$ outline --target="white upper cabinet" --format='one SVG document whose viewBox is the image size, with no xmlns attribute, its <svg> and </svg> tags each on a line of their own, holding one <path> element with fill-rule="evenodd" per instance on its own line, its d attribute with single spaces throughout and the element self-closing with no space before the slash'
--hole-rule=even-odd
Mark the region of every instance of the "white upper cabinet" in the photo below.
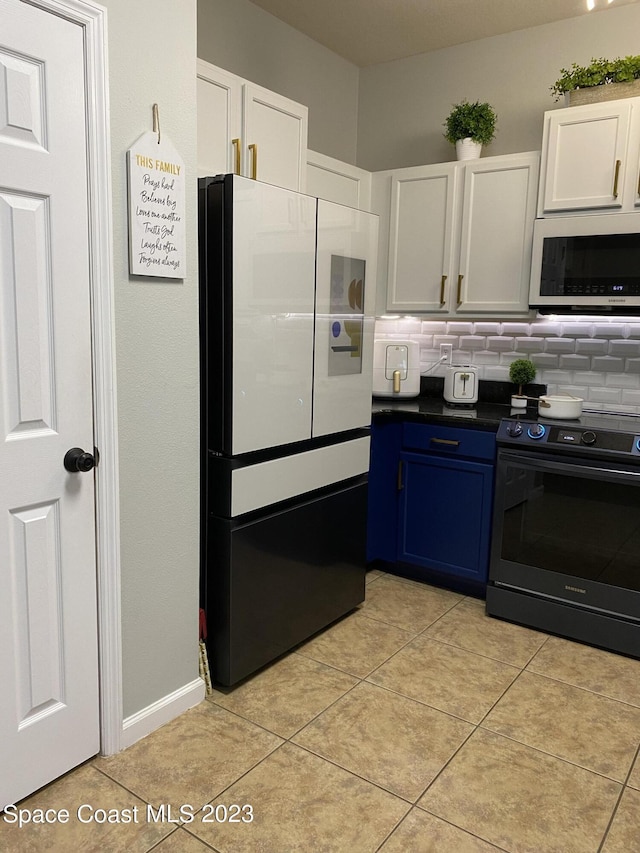
<svg viewBox="0 0 640 853">
<path fill-rule="evenodd" d="M 304 191 L 306 187 L 306 158 L 308 127 L 308 111 L 306 107 L 218 68 L 202 60 L 197 61 L 198 163 L 198 174 L 202 176 L 226 173 L 234 173 L 297 191 Z"/>
<path fill-rule="evenodd" d="M 371 173 L 367 171 L 317 152 L 307 150 L 307 171 L 306 192 L 313 196 L 340 204 L 366 211 L 370 211 L 371 183 Z"/>
<path fill-rule="evenodd" d="M 554 110 L 545 113 L 543 137 L 542 176 L 537 215 L 544 216 L 568 211 L 589 213 L 596 210 L 631 211 L 640 204 L 639 168 L 640 162 L 640 99 L 634 98 Z"/>
<path fill-rule="evenodd" d="M 464 166 L 464 190 L 455 300 L 452 306 L 455 312 L 477 314 L 512 312 L 527 312 L 533 230 L 539 170 L 539 158 L 537 153 L 480 159 Z"/>
<path fill-rule="evenodd" d="M 373 175 L 372 209 L 381 214 L 381 235 L 388 228 L 388 257 L 382 237 L 378 268 L 387 270 L 385 310 L 392 312 L 423 312 L 446 317 L 464 315 L 520 315 L 527 314 L 531 251 L 539 168 L 539 154 L 533 152 L 404 169 Z"/>
</svg>

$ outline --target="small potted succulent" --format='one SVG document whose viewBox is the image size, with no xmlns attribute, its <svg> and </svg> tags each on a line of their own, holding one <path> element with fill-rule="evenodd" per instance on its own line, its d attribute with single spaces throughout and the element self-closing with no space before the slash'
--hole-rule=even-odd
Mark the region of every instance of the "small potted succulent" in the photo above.
<svg viewBox="0 0 640 853">
<path fill-rule="evenodd" d="M 465 100 L 453 106 L 453 107 L 444 124 L 445 130 L 445 138 L 451 143 L 456 145 L 456 153 L 459 160 L 476 158 L 480 156 L 482 146 L 490 143 L 494 139 L 497 116 L 488 102 L 481 103 L 477 101 L 472 104 Z"/>
<path fill-rule="evenodd" d="M 536 366 L 528 359 L 516 359 L 510 364 L 509 371 L 509 378 L 511 382 L 518 386 L 518 393 L 511 396 L 511 406 L 515 408 L 525 408 L 527 404 L 527 397 L 522 393 L 523 387 L 533 381 L 536 375 Z"/>
</svg>

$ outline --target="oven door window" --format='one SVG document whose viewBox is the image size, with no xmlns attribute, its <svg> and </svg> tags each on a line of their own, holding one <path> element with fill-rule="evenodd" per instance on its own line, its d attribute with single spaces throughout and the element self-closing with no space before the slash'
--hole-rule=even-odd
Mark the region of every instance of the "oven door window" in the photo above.
<svg viewBox="0 0 640 853">
<path fill-rule="evenodd" d="M 640 489 L 631 481 L 616 477 L 615 470 L 608 479 L 603 469 L 597 469 L 596 478 L 588 476 L 589 469 L 557 464 L 550 470 L 542 470 L 533 462 L 529 465 L 509 462 L 503 469 L 503 478 L 501 558 L 508 561 L 633 590 L 640 590 Z"/>
</svg>

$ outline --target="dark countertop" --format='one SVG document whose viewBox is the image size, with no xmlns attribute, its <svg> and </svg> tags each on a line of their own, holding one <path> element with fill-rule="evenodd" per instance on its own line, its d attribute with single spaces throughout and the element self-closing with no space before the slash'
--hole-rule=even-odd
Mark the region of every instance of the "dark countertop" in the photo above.
<svg viewBox="0 0 640 853">
<path fill-rule="evenodd" d="M 443 380 L 437 381 L 434 377 L 425 382 L 423 377 L 420 396 L 414 398 L 394 399 L 374 397 L 372 403 L 372 415 L 374 423 L 384 419 L 431 423 L 496 432 L 501 419 L 513 414 L 537 416 L 537 406 L 534 402 L 529 409 L 512 409 L 509 402 L 512 389 L 511 383 L 479 381 L 479 401 L 470 408 L 451 406 L 444 401 L 442 394 Z M 545 386 L 528 386 L 528 392 L 534 397 L 546 392 Z"/>
</svg>

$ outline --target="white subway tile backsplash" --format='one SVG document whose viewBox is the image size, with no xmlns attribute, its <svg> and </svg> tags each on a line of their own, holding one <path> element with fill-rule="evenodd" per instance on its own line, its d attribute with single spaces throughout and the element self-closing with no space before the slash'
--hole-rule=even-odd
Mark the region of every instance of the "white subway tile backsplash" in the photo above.
<svg viewBox="0 0 640 853">
<path fill-rule="evenodd" d="M 595 370 L 607 372 L 620 372 L 625 370 L 625 361 L 621 358 L 616 358 L 609 356 L 594 356 L 592 359 L 592 368 Z"/>
<path fill-rule="evenodd" d="M 566 370 L 586 371 L 590 369 L 591 365 L 591 359 L 587 356 L 573 354 L 568 355 L 561 355 L 559 361 L 559 368 Z"/>
<path fill-rule="evenodd" d="M 632 358 L 640 356 L 640 341 L 627 339 L 623 340 L 614 339 L 609 342 L 609 355 L 616 356 L 623 358 Z"/>
<path fill-rule="evenodd" d="M 473 357 L 473 363 L 476 365 L 487 365 L 494 366 L 499 364 L 500 358 L 500 354 L 496 352 L 482 351 L 475 351 Z"/>
<path fill-rule="evenodd" d="M 560 337 L 562 334 L 562 326 L 559 322 L 541 321 L 532 325 L 532 334 L 542 336 L 547 336 Z"/>
<path fill-rule="evenodd" d="M 538 352 L 543 350 L 544 342 L 545 338 L 532 336 L 530 337 L 516 337 L 515 342 L 515 348 L 518 352 L 529 353 Z"/>
<path fill-rule="evenodd" d="M 559 356 L 548 353 L 530 353 L 530 358 L 539 371 L 551 369 L 559 367 Z"/>
<path fill-rule="evenodd" d="M 629 410 L 640 414 L 640 323 L 634 320 L 625 322 L 587 319 L 555 321 L 546 319 L 532 322 L 505 321 L 429 320 L 412 317 L 389 318 L 376 320 L 375 336 L 393 339 L 411 338 L 420 344 L 420 369 L 430 375 L 443 376 L 446 370 L 443 365 L 433 366 L 440 359 L 440 343 L 452 344 L 454 363 L 471 363 L 478 367 L 479 377 L 486 380 L 508 381 L 508 366 L 515 358 L 530 357 L 537 369 L 536 382 L 547 385 L 549 393 L 570 393 L 584 397 L 592 408 L 600 409 Z"/>
<path fill-rule="evenodd" d="M 600 338 L 623 338 L 628 330 L 625 325 L 626 324 L 614 322 L 612 323 L 594 323 L 594 336 Z"/>
<path fill-rule="evenodd" d="M 583 338 L 589 337 L 593 335 L 593 324 L 589 323 L 574 323 L 568 322 L 562 324 L 562 336 L 566 337 Z"/>
<path fill-rule="evenodd" d="M 503 352 L 514 349 L 515 340 L 513 337 L 505 336 L 487 336 L 487 349 L 491 351 Z"/>
<path fill-rule="evenodd" d="M 587 355 L 606 355 L 608 352 L 609 342 L 607 339 L 589 338 L 580 338 L 576 340 L 576 353 Z"/>
<path fill-rule="evenodd" d="M 640 390 L 636 390 L 622 389 L 621 402 L 623 404 L 634 406 L 640 406 Z"/>
<path fill-rule="evenodd" d="M 456 347 L 458 346 L 458 338 L 454 335 L 433 335 L 433 348 L 438 350 L 438 355 L 440 355 L 440 344 L 451 344 L 451 346 Z"/>
<path fill-rule="evenodd" d="M 474 333 L 482 335 L 500 335 L 500 324 L 496 322 L 476 322 L 474 325 Z"/>
<path fill-rule="evenodd" d="M 447 325 L 447 333 L 457 335 L 469 335 L 473 334 L 473 324 L 470 322 L 449 322 Z"/>
<path fill-rule="evenodd" d="M 605 388 L 591 387 L 589 393 L 589 402 L 599 403 L 598 402 L 609 405 L 617 405 L 622 403 L 622 389 L 610 388 Z"/>
<path fill-rule="evenodd" d="M 485 380 L 498 381 L 502 382 L 509 381 L 508 371 L 508 367 L 486 366 L 483 369 L 483 377 Z"/>
<path fill-rule="evenodd" d="M 556 385 L 568 385 L 573 383 L 573 377 L 571 371 L 551 370 L 544 370 L 544 382 L 547 384 L 552 383 Z"/>
<path fill-rule="evenodd" d="M 606 382 L 601 382 L 597 384 L 613 387 L 619 387 L 625 389 L 633 390 L 640 389 L 640 374 L 626 372 L 622 373 L 601 374 L 606 377 Z"/>
<path fill-rule="evenodd" d="M 546 352 L 561 354 L 567 354 L 575 352 L 576 341 L 572 338 L 552 337 L 547 337 L 544 344 Z"/>
<path fill-rule="evenodd" d="M 579 379 L 580 383 L 586 386 L 603 386 L 607 384 L 607 374 L 601 372 L 585 371 L 580 373 Z"/>
<path fill-rule="evenodd" d="M 425 334 L 438 335 L 442 335 L 446 333 L 446 323 L 444 322 L 422 321 L 422 333 Z"/>
<path fill-rule="evenodd" d="M 465 335 L 460 337 L 460 346 L 465 349 L 474 351 L 479 350 L 486 349 L 486 337 L 475 335 Z"/>
<path fill-rule="evenodd" d="M 422 322 L 419 318 L 403 317 L 398 320 L 398 330 L 407 336 L 419 334 L 423 333 Z"/>
<path fill-rule="evenodd" d="M 515 337 L 520 336 L 529 336 L 531 333 L 531 324 L 529 323 L 505 322 L 501 324 L 501 333 L 505 335 L 510 335 Z"/>
</svg>

